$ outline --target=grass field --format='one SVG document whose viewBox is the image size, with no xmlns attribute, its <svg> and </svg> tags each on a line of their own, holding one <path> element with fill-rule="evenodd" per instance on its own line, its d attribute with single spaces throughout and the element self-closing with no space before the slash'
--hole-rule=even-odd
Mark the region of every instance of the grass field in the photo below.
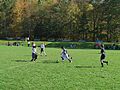
<svg viewBox="0 0 120 90">
<path fill-rule="evenodd" d="M 16 47 L 0 46 L 0 90 L 120 90 L 120 51 L 116 51 L 108 50 L 106 51 L 107 57 L 105 58 L 109 61 L 109 65 L 104 65 L 104 68 L 101 68 L 99 60 L 100 54 L 98 54 L 100 50 L 90 49 L 68 49 L 68 50 L 70 54 L 73 58 L 73 62 L 71 63 L 67 62 L 66 60 L 63 64 L 61 61 L 60 55 L 61 49 L 57 48 L 48 48 L 46 49 L 47 55 L 47 57 L 43 56 L 39 56 L 36 62 L 30 62 L 31 58 L 31 48 L 25 47 Z M 56 63 L 56 60 L 59 60 L 59 63 Z"/>
</svg>

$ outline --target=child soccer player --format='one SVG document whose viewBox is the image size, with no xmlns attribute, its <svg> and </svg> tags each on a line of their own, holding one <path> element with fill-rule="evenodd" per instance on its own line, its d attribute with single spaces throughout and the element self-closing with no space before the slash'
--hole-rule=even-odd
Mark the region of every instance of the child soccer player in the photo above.
<svg viewBox="0 0 120 90">
<path fill-rule="evenodd" d="M 104 45 L 102 43 L 101 48 L 101 55 L 100 59 L 101 65 L 103 68 L 103 64 L 106 63 L 108 66 L 108 61 L 105 61 L 105 56 L 106 58 L 105 53 Z"/>
<path fill-rule="evenodd" d="M 45 51 L 45 44 L 43 42 L 40 46 L 41 50 L 41 55 L 45 54 L 43 55 L 47 56 L 46 52 Z"/>
<path fill-rule="evenodd" d="M 68 62 L 72 62 L 72 59 L 71 61 L 72 57 L 70 59 L 68 52 L 67 54 L 67 50 L 63 47 L 61 47 L 62 51 L 61 55 L 62 61 L 66 60 L 66 59 L 70 61 Z"/>
<path fill-rule="evenodd" d="M 30 61 L 36 61 L 37 57 L 37 53 L 36 46 L 37 45 L 33 44 L 32 49 L 32 60 Z"/>
</svg>

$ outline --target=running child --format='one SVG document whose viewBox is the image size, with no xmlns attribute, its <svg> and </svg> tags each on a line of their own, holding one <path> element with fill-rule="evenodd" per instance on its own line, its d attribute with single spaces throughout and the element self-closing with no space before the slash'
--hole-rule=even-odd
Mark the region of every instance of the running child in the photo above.
<svg viewBox="0 0 120 90">
<path fill-rule="evenodd" d="M 62 50 L 61 55 L 62 61 L 66 60 L 66 59 L 70 62 L 72 62 L 72 56 L 71 58 L 67 52 L 67 50 L 63 47 L 61 47 Z"/>
<path fill-rule="evenodd" d="M 100 59 L 101 65 L 103 68 L 103 64 L 106 63 L 108 66 L 108 61 L 105 60 L 106 54 L 105 56 L 105 51 L 103 43 L 101 46 L 101 55 Z"/>
<path fill-rule="evenodd" d="M 46 57 L 47 55 L 45 51 L 45 44 L 43 42 L 40 46 L 41 49 L 40 54 L 43 55 L 43 53 Z"/>
</svg>

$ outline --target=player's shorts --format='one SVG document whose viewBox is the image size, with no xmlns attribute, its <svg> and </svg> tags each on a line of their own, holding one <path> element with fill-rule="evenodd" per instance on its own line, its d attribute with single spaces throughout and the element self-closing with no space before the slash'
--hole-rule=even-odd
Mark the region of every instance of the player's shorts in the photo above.
<svg viewBox="0 0 120 90">
<path fill-rule="evenodd" d="M 38 55 L 36 54 L 35 54 L 35 58 L 36 60 Z"/>
<path fill-rule="evenodd" d="M 101 61 L 103 58 L 104 60 L 106 56 L 104 55 L 106 54 L 102 54 L 101 57 Z"/>
<path fill-rule="evenodd" d="M 63 60 L 69 59 L 69 55 L 67 54 L 62 54 L 61 59 L 62 57 L 62 61 Z"/>
<path fill-rule="evenodd" d="M 37 57 L 38 55 L 34 53 L 32 53 L 32 57 L 33 59 L 37 59 Z"/>
<path fill-rule="evenodd" d="M 105 56 L 106 58 L 105 54 L 102 54 L 100 60 L 100 61 L 102 64 L 104 60 L 105 62 Z"/>
</svg>

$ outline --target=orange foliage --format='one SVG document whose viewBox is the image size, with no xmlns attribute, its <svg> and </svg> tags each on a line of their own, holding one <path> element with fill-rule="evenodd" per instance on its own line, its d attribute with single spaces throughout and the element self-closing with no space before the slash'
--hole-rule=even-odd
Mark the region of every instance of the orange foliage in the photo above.
<svg viewBox="0 0 120 90">
<path fill-rule="evenodd" d="M 37 3 L 37 0 L 16 0 L 15 5 L 13 9 L 13 23 L 12 28 L 14 32 L 20 33 L 21 30 L 19 29 L 22 29 L 20 25 L 19 27 L 20 22 L 21 24 L 22 22 L 25 18 L 29 18 L 32 14 L 34 9 L 32 8 L 36 8 L 35 7 Z"/>
</svg>

